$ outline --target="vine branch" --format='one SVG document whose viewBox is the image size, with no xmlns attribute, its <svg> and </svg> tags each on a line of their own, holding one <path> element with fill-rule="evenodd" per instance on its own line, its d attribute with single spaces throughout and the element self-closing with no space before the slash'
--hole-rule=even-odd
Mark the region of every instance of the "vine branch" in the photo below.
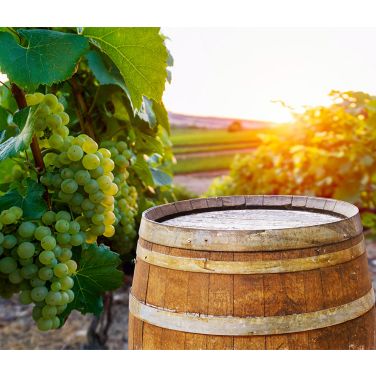
<svg viewBox="0 0 376 376">
<path fill-rule="evenodd" d="M 40 180 L 40 174 L 45 170 L 45 166 L 37 138 L 34 134 L 30 146 L 33 155 L 35 167 L 38 177 L 38 183 Z M 27 105 L 25 94 L 22 89 L 17 86 L 16 84 L 12 83 L 11 86 L 11 90 L 12 94 L 16 101 L 17 105 L 20 110 L 28 106 Z M 45 192 L 45 199 L 50 210 L 51 208 L 51 202 L 47 189 Z"/>
<path fill-rule="evenodd" d="M 75 78 L 71 78 L 70 82 L 72 89 L 74 95 L 79 109 L 78 113 L 80 124 L 82 131 L 92 138 L 92 139 L 96 140 L 95 135 L 93 129 L 91 125 L 91 119 L 90 114 L 88 110 L 88 107 L 85 101 L 82 93 L 83 91 L 81 86 L 77 82 Z"/>
</svg>

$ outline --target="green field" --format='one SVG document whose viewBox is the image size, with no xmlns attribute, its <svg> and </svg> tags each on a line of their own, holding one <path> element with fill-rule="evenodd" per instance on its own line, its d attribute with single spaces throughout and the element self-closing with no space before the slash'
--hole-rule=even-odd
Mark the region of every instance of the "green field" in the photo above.
<svg viewBox="0 0 376 376">
<path fill-rule="evenodd" d="M 178 160 L 176 165 L 174 165 L 174 174 L 183 174 L 188 173 L 209 171 L 229 169 L 232 161 L 235 154 L 227 155 L 218 158 L 217 156 L 213 157 L 202 157 L 204 158 L 198 157 L 199 158 L 193 157 L 189 159 L 182 160 Z"/>
<path fill-rule="evenodd" d="M 229 132 L 226 130 L 222 130 L 214 129 L 214 130 L 190 128 L 173 128 L 171 132 L 171 140 L 174 147 L 185 146 L 192 146 L 214 144 L 237 144 L 241 143 L 246 144 L 253 144 L 259 142 L 258 134 L 270 132 L 267 130 L 246 130 L 235 132 Z"/>
<path fill-rule="evenodd" d="M 260 142 L 258 135 L 262 133 L 269 133 L 270 129 L 256 130 L 246 130 L 235 132 L 228 132 L 228 130 L 187 128 L 173 128 L 171 138 L 173 145 L 173 150 L 178 163 L 174 166 L 174 173 L 179 174 L 228 169 L 230 166 L 234 156 L 238 153 L 246 152 L 249 153 L 251 149 L 257 147 Z M 195 153 L 207 153 L 210 155 L 195 155 Z M 226 150 L 226 153 L 219 153 L 215 156 L 215 152 L 222 152 Z"/>
</svg>

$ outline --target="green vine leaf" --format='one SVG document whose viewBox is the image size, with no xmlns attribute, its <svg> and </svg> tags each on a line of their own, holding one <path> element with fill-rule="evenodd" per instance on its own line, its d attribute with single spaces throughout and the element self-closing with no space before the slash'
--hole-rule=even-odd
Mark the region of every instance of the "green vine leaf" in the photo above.
<svg viewBox="0 0 376 376">
<path fill-rule="evenodd" d="M 168 174 L 160 169 L 152 167 L 150 168 L 154 183 L 155 186 L 160 186 L 171 185 L 172 183 L 172 177 Z"/>
<path fill-rule="evenodd" d="M 136 158 L 132 162 L 132 167 L 135 172 L 142 183 L 145 187 L 149 187 L 147 186 L 153 187 L 154 185 L 154 181 L 153 176 L 150 170 L 149 166 L 147 162 L 142 154 L 138 154 Z"/>
<path fill-rule="evenodd" d="M 85 56 L 87 60 L 89 67 L 98 81 L 100 85 L 116 85 L 125 91 L 129 97 L 129 94 L 122 77 L 119 71 L 115 65 L 104 55 L 97 51 L 91 49 Z"/>
<path fill-rule="evenodd" d="M 103 306 L 102 296 L 104 292 L 116 289 L 122 285 L 123 279 L 123 273 L 116 268 L 121 264 L 121 260 L 118 254 L 110 250 L 107 246 L 103 245 L 91 244 L 83 249 L 78 262 L 79 268 L 73 277 L 74 281 L 74 285 L 73 290 L 75 294 L 75 298 L 73 302 L 69 304 L 61 317 L 64 321 L 73 309 L 77 310 L 83 314 L 92 313 L 97 316 L 102 312 Z"/>
<path fill-rule="evenodd" d="M 85 37 L 73 34 L 41 29 L 35 29 L 29 30 L 23 29 L 19 29 L 17 33 L 26 40 L 26 48 L 18 43 L 9 32 L 0 32 L 0 70 L 7 75 L 10 81 L 15 83 L 27 91 L 34 91 L 40 84 L 49 85 L 68 79 L 73 75 L 76 65 L 80 57 L 88 50 L 89 46 L 87 39 Z"/>
<path fill-rule="evenodd" d="M 168 54 L 164 42 L 163 36 L 160 35 L 159 28 L 142 27 L 132 28 L 105 28 L 89 27 L 84 29 L 83 34 L 87 37 L 106 54 L 110 57 L 119 70 L 123 78 L 128 89 L 131 101 L 134 109 L 140 110 L 144 96 L 159 102 L 161 102 L 167 76 L 167 64 Z"/>
<path fill-rule="evenodd" d="M 24 219 L 28 220 L 31 219 L 39 219 L 44 214 L 47 209 L 47 206 L 43 196 L 45 192 L 45 189 L 43 185 L 27 177 L 18 188 L 14 188 L 10 190 L 0 197 L 0 211 L 8 209 L 13 206 L 17 206 L 22 208 L 24 213 L 23 214 Z"/>
<path fill-rule="evenodd" d="M 6 130 L 0 133 L 0 152 L 0 161 L 5 159 L 17 155 L 21 151 L 27 149 L 31 142 L 34 130 L 34 117 L 35 109 L 31 109 L 28 107 L 19 111 L 14 115 L 13 120 L 18 127 L 21 132 L 14 136 L 9 138 L 2 142 L 6 137 Z"/>
</svg>

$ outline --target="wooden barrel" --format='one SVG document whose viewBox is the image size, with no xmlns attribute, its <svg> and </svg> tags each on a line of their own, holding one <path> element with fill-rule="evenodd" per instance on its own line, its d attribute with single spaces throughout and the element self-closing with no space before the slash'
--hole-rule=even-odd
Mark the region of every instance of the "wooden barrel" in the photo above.
<svg viewBox="0 0 376 376">
<path fill-rule="evenodd" d="M 144 212 L 140 228 L 135 271 L 129 306 L 129 349 L 375 349 L 375 299 L 368 268 L 361 223 L 358 209 L 349 203 L 328 199 L 300 196 L 232 196 L 182 201 L 153 208 Z"/>
</svg>

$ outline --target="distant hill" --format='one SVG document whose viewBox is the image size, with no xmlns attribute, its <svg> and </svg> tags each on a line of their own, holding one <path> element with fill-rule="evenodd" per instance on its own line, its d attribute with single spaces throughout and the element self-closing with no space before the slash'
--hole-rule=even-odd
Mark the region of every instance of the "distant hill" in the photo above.
<svg viewBox="0 0 376 376">
<path fill-rule="evenodd" d="M 266 128 L 275 125 L 271 122 L 252 120 L 229 118 L 199 116 L 179 114 L 170 112 L 168 113 L 171 126 L 180 128 L 191 127 L 203 128 L 218 129 L 226 129 L 232 122 L 236 120 L 241 122 L 244 128 L 251 129 Z"/>
</svg>

